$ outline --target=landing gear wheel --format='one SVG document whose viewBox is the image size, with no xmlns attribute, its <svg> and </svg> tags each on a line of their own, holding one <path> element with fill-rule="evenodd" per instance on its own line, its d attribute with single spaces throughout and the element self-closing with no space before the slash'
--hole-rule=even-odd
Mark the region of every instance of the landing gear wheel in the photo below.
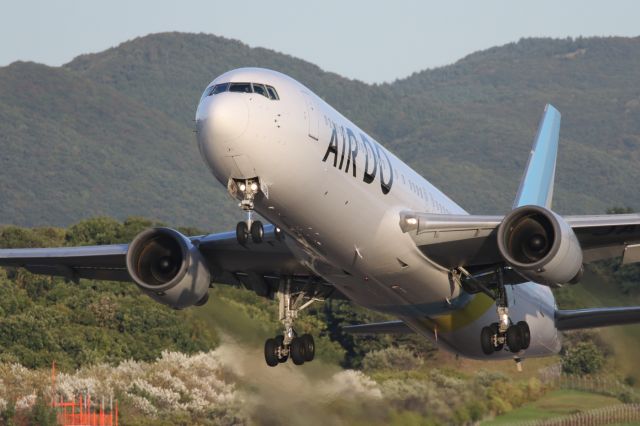
<svg viewBox="0 0 640 426">
<path fill-rule="evenodd" d="M 279 362 L 278 357 L 278 345 L 275 338 L 271 338 L 266 340 L 264 348 L 264 352 L 265 360 L 268 366 L 273 367 L 277 366 Z"/>
<path fill-rule="evenodd" d="M 494 335 L 499 336 L 499 327 L 498 323 L 493 323 L 490 327 Z M 499 352 L 497 351 L 502 351 L 504 347 L 504 342 L 500 343 L 499 343 L 495 346 L 494 347 L 494 351 Z"/>
<path fill-rule="evenodd" d="M 237 240 L 240 245 L 246 245 L 249 236 L 249 232 L 247 224 L 244 222 L 239 222 L 236 227 L 236 234 Z"/>
<path fill-rule="evenodd" d="M 301 338 L 295 337 L 292 341 L 290 347 L 290 351 L 291 357 L 295 365 L 300 365 L 304 364 L 306 356 L 305 346 L 304 342 Z"/>
<path fill-rule="evenodd" d="M 307 362 L 313 361 L 315 354 L 315 343 L 313 337 L 309 334 L 305 334 L 300 337 L 301 341 L 302 340 L 304 348 L 305 356 L 304 360 Z"/>
<path fill-rule="evenodd" d="M 263 240 L 264 234 L 264 230 L 263 225 L 261 221 L 253 221 L 251 224 L 250 232 L 251 236 L 253 242 L 257 244 L 262 242 Z"/>
<path fill-rule="evenodd" d="M 315 355 L 315 343 L 313 337 L 308 334 L 298 336 L 294 328 L 294 323 L 300 311 L 308 307 L 315 301 L 324 300 L 319 298 L 317 293 L 313 293 L 305 291 L 292 293 L 292 277 L 282 277 L 279 283 L 276 295 L 278 300 L 278 316 L 283 326 L 284 331 L 283 335 L 277 336 L 274 340 L 279 345 L 277 353 L 281 356 L 279 361 L 283 362 L 290 358 L 295 365 L 301 365 L 314 359 Z"/>
<path fill-rule="evenodd" d="M 530 329 L 527 322 L 523 321 L 519 321 L 516 325 L 520 330 L 521 335 L 522 339 L 521 343 L 522 343 L 521 349 L 524 350 L 530 347 L 530 340 L 531 336 Z"/>
<path fill-rule="evenodd" d="M 523 339 L 522 332 L 521 328 L 516 325 L 514 327 L 513 325 L 508 328 L 506 335 L 507 345 L 512 352 L 516 353 L 523 349 Z"/>
<path fill-rule="evenodd" d="M 493 343 L 493 333 L 492 328 L 488 327 L 482 327 L 480 338 L 482 350 L 485 355 L 489 355 L 493 354 L 495 350 Z"/>
<path fill-rule="evenodd" d="M 278 362 L 281 363 L 285 363 L 288 359 L 289 356 L 288 353 L 283 351 L 284 347 L 284 337 L 283 335 L 279 335 L 275 337 L 275 342 L 276 340 L 277 347 L 280 351 L 281 354 L 285 354 L 278 357 Z"/>
</svg>

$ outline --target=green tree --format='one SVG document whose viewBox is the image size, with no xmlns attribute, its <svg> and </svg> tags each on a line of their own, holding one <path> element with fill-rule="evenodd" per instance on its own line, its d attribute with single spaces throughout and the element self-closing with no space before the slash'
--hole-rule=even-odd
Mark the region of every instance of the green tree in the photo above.
<svg viewBox="0 0 640 426">
<path fill-rule="evenodd" d="M 66 239 L 69 245 L 112 244 L 118 242 L 120 234 L 122 233 L 122 224 L 112 218 L 104 217 L 98 217 L 82 221 L 70 227 L 67 232 Z"/>
<path fill-rule="evenodd" d="M 42 393 L 39 393 L 37 397 L 36 401 L 31 411 L 31 415 L 29 417 L 29 426 L 56 426 L 57 424 L 56 411 L 46 401 Z"/>
<path fill-rule="evenodd" d="M 15 410 L 15 406 L 13 402 L 9 401 L 6 406 L 4 410 L 0 412 L 0 424 L 7 426 L 12 426 L 16 423 L 14 423 Z"/>
<path fill-rule="evenodd" d="M 584 374 L 592 374 L 598 372 L 604 364 L 604 357 L 602 353 L 594 343 L 590 341 L 582 341 L 567 349 L 562 358 L 562 368 L 565 373 L 570 374 L 575 374 L 579 375 Z"/>
</svg>

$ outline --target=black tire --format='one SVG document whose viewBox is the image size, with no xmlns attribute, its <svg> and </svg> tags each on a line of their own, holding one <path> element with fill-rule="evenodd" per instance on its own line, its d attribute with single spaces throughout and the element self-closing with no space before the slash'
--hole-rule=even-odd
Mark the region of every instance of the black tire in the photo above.
<svg viewBox="0 0 640 426">
<path fill-rule="evenodd" d="M 284 337 L 283 335 L 279 335 L 275 337 L 276 345 L 277 343 L 278 348 L 283 349 L 284 347 Z M 288 359 L 288 354 L 278 357 L 278 362 L 281 363 L 285 363 Z"/>
<path fill-rule="evenodd" d="M 248 227 L 246 223 L 247 222 L 238 222 L 236 229 L 236 234 L 237 240 L 239 244 L 244 246 L 247 243 L 249 235 Z"/>
<path fill-rule="evenodd" d="M 273 367 L 277 366 L 279 362 L 278 355 L 277 351 L 278 347 L 276 340 L 272 338 L 266 340 L 264 348 L 264 352 L 265 360 L 268 366 Z"/>
<path fill-rule="evenodd" d="M 499 324 L 497 323 L 493 323 L 490 327 L 494 335 L 498 335 L 499 333 Z M 504 347 L 504 343 L 500 343 L 496 346 L 494 346 L 494 350 L 495 352 L 502 351 Z"/>
<path fill-rule="evenodd" d="M 315 343 L 312 335 L 308 334 L 305 334 L 301 336 L 301 341 L 302 339 L 305 349 L 305 362 L 309 362 L 313 360 L 315 355 Z"/>
<path fill-rule="evenodd" d="M 530 345 L 531 337 L 530 329 L 527 322 L 523 321 L 521 321 L 516 324 L 516 326 L 520 328 L 521 335 L 522 339 L 521 343 L 522 343 L 521 349 L 523 350 L 528 349 Z"/>
<path fill-rule="evenodd" d="M 483 327 L 481 331 L 480 337 L 482 350 L 485 355 L 489 355 L 493 354 L 495 350 L 492 339 L 493 335 L 493 330 L 489 327 Z"/>
<path fill-rule="evenodd" d="M 305 360 L 305 347 L 304 342 L 301 338 L 295 337 L 292 341 L 290 347 L 290 355 L 295 365 L 300 365 L 304 364 Z"/>
<path fill-rule="evenodd" d="M 507 345 L 510 351 L 516 353 L 522 350 L 522 335 L 520 327 L 511 325 L 508 329 L 506 334 L 507 340 Z"/>
<path fill-rule="evenodd" d="M 251 237 L 253 242 L 257 244 L 262 242 L 263 240 L 264 234 L 264 230 L 263 225 L 261 221 L 253 221 L 251 225 L 250 231 Z"/>
</svg>

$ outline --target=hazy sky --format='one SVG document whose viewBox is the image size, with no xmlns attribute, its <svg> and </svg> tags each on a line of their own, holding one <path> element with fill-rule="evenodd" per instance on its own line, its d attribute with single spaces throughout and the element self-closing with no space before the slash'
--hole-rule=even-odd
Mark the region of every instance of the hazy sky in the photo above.
<svg viewBox="0 0 640 426">
<path fill-rule="evenodd" d="M 271 48 L 312 62 L 327 70 L 369 82 L 391 81 L 423 69 L 451 63 L 471 52 L 517 40 L 522 37 L 541 36 L 554 37 L 607 35 L 640 36 L 640 1 L 547 0 L 525 1 L 510 0 L 428 1 L 395 0 L 391 1 L 341 1 L 327 0 L 308 2 L 299 0 L 243 1 L 184 0 L 180 1 L 152 0 L 0 0 L 0 66 L 19 60 L 29 60 L 55 65 L 66 63 L 78 54 L 100 51 L 135 37 L 163 31 L 204 32 L 241 40 L 249 45 Z"/>
</svg>

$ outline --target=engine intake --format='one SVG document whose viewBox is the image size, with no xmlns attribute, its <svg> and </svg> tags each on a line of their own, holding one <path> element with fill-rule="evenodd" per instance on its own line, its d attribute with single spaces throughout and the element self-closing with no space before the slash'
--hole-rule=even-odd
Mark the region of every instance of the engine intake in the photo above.
<svg viewBox="0 0 640 426">
<path fill-rule="evenodd" d="M 582 250 L 575 234 L 571 228 L 560 216 L 549 210 L 538 206 L 525 206 L 515 209 L 506 216 L 498 229 L 497 237 L 498 247 L 501 254 L 507 263 L 523 276 L 533 281 L 550 286 L 555 286 L 566 283 L 577 283 L 581 278 L 583 269 L 582 260 Z"/>
<path fill-rule="evenodd" d="M 126 258 L 127 269 L 132 279 L 141 290 L 157 301 L 176 309 L 180 309 L 201 303 L 206 300 L 211 279 L 211 274 L 202 255 L 186 236 L 175 230 L 168 228 L 153 228 L 144 231 L 137 235 L 129 246 Z"/>
</svg>

